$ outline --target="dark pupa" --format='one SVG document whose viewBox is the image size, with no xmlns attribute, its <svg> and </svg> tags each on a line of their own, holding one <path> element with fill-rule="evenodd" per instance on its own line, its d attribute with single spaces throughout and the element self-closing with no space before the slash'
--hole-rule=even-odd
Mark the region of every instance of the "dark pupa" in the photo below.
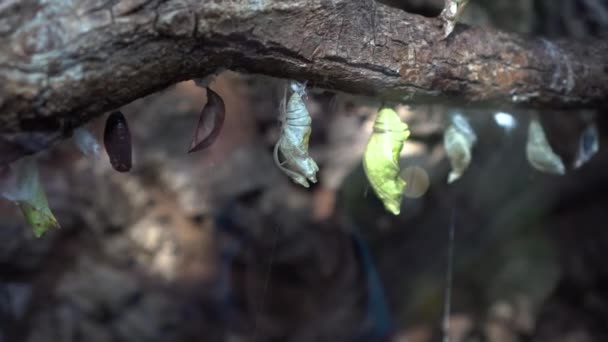
<svg viewBox="0 0 608 342">
<path fill-rule="evenodd" d="M 104 137 L 104 145 L 112 166 L 117 172 L 129 172 L 132 166 L 132 156 L 131 137 L 128 125 L 125 117 L 120 111 L 116 111 L 109 116 L 106 122 Z"/>
<path fill-rule="evenodd" d="M 195 152 L 207 148 L 211 146 L 219 135 L 225 119 L 225 105 L 223 100 L 219 95 L 209 88 L 207 88 L 207 103 L 203 108 L 200 115 L 199 121 L 196 128 L 195 133 L 188 152 L 189 153 Z"/>
</svg>

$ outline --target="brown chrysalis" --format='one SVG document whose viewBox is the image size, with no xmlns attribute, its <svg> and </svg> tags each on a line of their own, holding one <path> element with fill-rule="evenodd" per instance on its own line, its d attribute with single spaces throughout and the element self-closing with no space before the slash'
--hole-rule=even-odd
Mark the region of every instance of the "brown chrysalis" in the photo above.
<svg viewBox="0 0 608 342">
<path fill-rule="evenodd" d="M 219 135 L 225 119 L 225 105 L 223 100 L 219 95 L 209 88 L 207 86 L 207 103 L 202 109 L 197 127 L 188 152 L 190 153 L 207 148 L 212 145 Z"/>
<path fill-rule="evenodd" d="M 132 166 L 132 156 L 131 137 L 128 125 L 125 117 L 120 111 L 116 111 L 109 116 L 106 122 L 104 137 L 104 142 L 105 148 L 110 160 L 110 162 L 114 169 L 119 172 L 129 172 Z"/>
</svg>

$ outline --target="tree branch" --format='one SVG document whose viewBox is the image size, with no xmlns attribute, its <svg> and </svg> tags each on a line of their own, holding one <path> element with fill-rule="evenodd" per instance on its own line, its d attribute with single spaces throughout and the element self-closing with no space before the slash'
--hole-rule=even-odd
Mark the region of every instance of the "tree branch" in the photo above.
<svg viewBox="0 0 608 342">
<path fill-rule="evenodd" d="M 182 80 L 203 77 L 220 68 L 308 81 L 314 86 L 376 96 L 395 101 L 430 102 L 451 98 L 471 103 L 512 104 L 548 108 L 604 106 L 608 101 L 608 42 L 555 42 L 500 32 L 490 29 L 459 26 L 447 40 L 440 40 L 442 33 L 439 20 L 414 15 L 368 0 L 88 0 L 78 1 L 4 0 L 0 7 L 0 164 L 39 150 L 61 137 L 66 128 L 76 126 L 98 115 Z"/>
</svg>

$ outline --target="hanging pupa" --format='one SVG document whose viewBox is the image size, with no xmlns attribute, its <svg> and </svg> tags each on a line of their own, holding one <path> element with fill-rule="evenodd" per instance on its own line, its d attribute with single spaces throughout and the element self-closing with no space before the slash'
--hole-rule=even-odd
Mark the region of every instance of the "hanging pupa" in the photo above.
<svg viewBox="0 0 608 342">
<path fill-rule="evenodd" d="M 207 86 L 207 102 L 201 112 L 196 130 L 189 149 L 188 153 L 190 153 L 204 149 L 212 145 L 219 135 L 225 119 L 225 104 L 223 100 L 219 95 L 209 88 Z"/>
<path fill-rule="evenodd" d="M 110 162 L 114 169 L 119 172 L 129 172 L 132 166 L 132 154 L 131 137 L 128 125 L 125 116 L 119 111 L 115 111 L 107 118 L 104 134 L 104 142 L 105 148 L 110 160 Z"/>
<path fill-rule="evenodd" d="M 73 136 L 74 142 L 79 150 L 86 156 L 91 157 L 98 157 L 100 152 L 101 148 L 97 140 L 93 134 L 85 128 L 81 127 L 74 130 Z"/>
<path fill-rule="evenodd" d="M 464 173 L 470 164 L 472 159 L 472 149 L 477 140 L 476 134 L 475 133 L 465 117 L 461 114 L 458 113 L 451 116 L 451 122 L 444 133 L 444 147 L 452 168 L 451 172 L 449 173 L 447 182 L 451 183 L 459 179 Z"/>
<path fill-rule="evenodd" d="M 30 156 L 17 161 L 10 165 L 3 166 L 0 181 L 0 194 L 4 199 L 14 202 L 27 200 L 33 198 L 36 191 L 36 182 L 37 174 L 36 165 Z"/>
<path fill-rule="evenodd" d="M 599 150 L 599 136 L 597 128 L 595 123 L 590 123 L 583 132 L 579 142 L 579 146 L 574 163 L 574 167 L 575 169 L 579 168 L 591 159 Z"/>
<path fill-rule="evenodd" d="M 444 21 L 444 39 L 448 37 L 452 32 L 457 22 L 469 0 L 444 0 L 444 8 L 439 17 Z"/>
<path fill-rule="evenodd" d="M 399 156 L 405 141 L 410 135 L 408 125 L 403 123 L 393 108 L 382 108 L 379 112 L 375 121 L 371 135 L 364 152 L 363 159 L 363 165 L 365 173 L 377 197 L 383 202 L 385 209 L 395 215 L 399 215 L 402 200 L 406 185 L 406 182 L 400 177 L 399 160 Z"/>
<path fill-rule="evenodd" d="M 565 175 L 565 167 L 560 157 L 554 153 L 548 141 L 538 118 L 534 116 L 530 122 L 528 132 L 528 139 L 526 147 L 526 155 L 529 162 L 532 167 L 539 171 L 552 174 L 561 175 Z"/>
<path fill-rule="evenodd" d="M 503 129 L 506 133 L 510 133 L 517 127 L 518 123 L 516 118 L 511 114 L 504 112 L 498 112 L 494 114 L 494 120 L 497 125 Z"/>
<path fill-rule="evenodd" d="M 33 230 L 34 235 L 39 238 L 46 232 L 53 228 L 61 228 L 49 207 L 47 198 L 39 178 L 37 166 L 33 160 L 27 159 L 16 163 L 16 172 L 5 168 L 4 177 L 0 186 L 1 190 L 0 192 L 3 197 L 16 203 L 21 210 L 26 220 Z"/>
<path fill-rule="evenodd" d="M 307 182 L 317 183 L 316 174 L 319 169 L 314 160 L 309 156 L 308 151 L 312 120 L 303 100 L 305 86 L 299 82 L 293 81 L 289 84 L 293 92 L 287 104 L 287 108 L 282 113 L 282 122 L 281 135 L 274 148 L 274 160 L 278 167 L 296 183 L 308 188 L 310 184 Z M 280 162 L 279 153 L 283 156 L 284 161 Z"/>
</svg>

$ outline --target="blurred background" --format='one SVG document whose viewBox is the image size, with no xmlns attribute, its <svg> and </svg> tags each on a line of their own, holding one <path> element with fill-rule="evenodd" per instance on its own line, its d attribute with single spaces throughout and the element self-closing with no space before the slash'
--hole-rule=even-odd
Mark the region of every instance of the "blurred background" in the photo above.
<svg viewBox="0 0 608 342">
<path fill-rule="evenodd" d="M 193 154 L 186 153 L 207 93 L 188 80 L 123 107 L 133 135 L 134 169 L 126 175 L 113 171 L 104 153 L 99 159 L 86 159 L 69 139 L 38 157 L 50 204 L 63 227 L 36 240 L 13 203 L 0 201 L 0 341 L 369 341 L 422 342 L 443 340 L 445 330 L 451 342 L 581 341 L 608 341 L 608 229 L 608 182 L 607 121 L 605 109 L 561 112 L 512 111 L 516 124 L 510 129 L 497 125 L 495 109 L 447 108 L 439 105 L 413 106 L 399 105 L 395 108 L 413 133 L 403 149 L 400 164 L 408 184 L 400 216 L 388 214 L 369 186 L 360 163 L 380 100 L 321 90 L 309 83 L 307 105 L 313 119 L 310 153 L 320 166 L 319 182 L 307 190 L 291 182 L 272 162 L 272 149 L 280 134 L 279 107 L 286 81 L 260 76 L 223 72 L 210 85 L 225 101 L 227 113 L 223 129 L 213 147 Z M 472 0 L 465 12 L 465 22 L 517 32 L 582 39 L 601 36 L 608 25 L 608 2 L 599 0 Z M 443 147 L 443 133 L 451 113 L 464 113 L 478 135 L 471 165 L 460 180 L 448 186 L 446 181 L 450 166 Z M 525 153 L 528 124 L 533 114 L 539 114 L 551 145 L 567 166 L 566 176 L 542 175 L 528 164 Z M 600 152 L 579 170 L 572 167 L 582 131 L 594 113 L 600 134 Z M 438 14 L 444 1 L 386 0 L 389 5 L 430 16 Z M 451 299 L 446 301 L 450 228 L 454 230 Z M 87 126 L 101 140 L 106 116 Z M 446 302 L 450 302 L 449 328 L 443 330 Z"/>
</svg>

